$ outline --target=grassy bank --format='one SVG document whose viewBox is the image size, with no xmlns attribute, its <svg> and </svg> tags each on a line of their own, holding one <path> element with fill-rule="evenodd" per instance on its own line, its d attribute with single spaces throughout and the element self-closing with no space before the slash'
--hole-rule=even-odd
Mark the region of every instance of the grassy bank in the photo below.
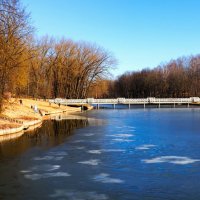
<svg viewBox="0 0 200 200">
<path fill-rule="evenodd" d="M 46 119 L 48 115 L 55 114 L 64 113 L 69 113 L 80 112 L 82 107 L 78 107 L 60 106 L 56 104 L 52 103 L 51 104 L 47 101 L 41 100 L 23 99 L 20 99 L 14 98 L 16 99 L 10 99 L 9 101 L 5 101 L 3 105 L 3 111 L 0 116 L 0 136 L 3 135 L 8 134 L 19 131 L 24 129 L 28 129 L 29 127 L 37 125 L 42 123 L 42 120 Z"/>
</svg>

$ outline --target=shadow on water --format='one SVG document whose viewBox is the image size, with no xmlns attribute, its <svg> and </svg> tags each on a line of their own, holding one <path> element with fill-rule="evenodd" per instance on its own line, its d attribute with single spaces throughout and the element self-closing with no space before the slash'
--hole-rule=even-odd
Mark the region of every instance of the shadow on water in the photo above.
<svg viewBox="0 0 200 200">
<path fill-rule="evenodd" d="M 58 121 L 54 120 L 50 120 L 44 121 L 43 125 L 39 128 L 35 129 L 34 131 L 30 131 L 25 133 L 20 137 L 7 141 L 0 142 L 0 159 L 4 158 L 13 157 L 14 157 L 21 154 L 31 148 L 36 147 L 45 148 L 49 148 L 53 146 L 56 146 L 62 143 L 66 140 L 73 134 L 74 130 L 78 128 L 82 128 L 88 126 L 88 120 L 86 119 L 74 119 L 72 120 L 62 120 Z"/>
</svg>

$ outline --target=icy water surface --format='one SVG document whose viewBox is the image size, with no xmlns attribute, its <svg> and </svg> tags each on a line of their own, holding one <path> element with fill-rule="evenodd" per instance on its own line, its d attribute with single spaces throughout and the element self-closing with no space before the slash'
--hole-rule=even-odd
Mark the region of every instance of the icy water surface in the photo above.
<svg viewBox="0 0 200 200">
<path fill-rule="evenodd" d="M 0 199 L 7 200 L 13 199 L 22 200 L 52 199 L 67 200 L 178 200 L 200 200 L 200 111 L 198 108 L 192 109 L 187 108 L 177 109 L 164 109 L 157 109 L 105 110 L 92 111 L 83 114 L 85 118 L 81 118 L 74 120 L 60 120 L 45 121 L 42 127 L 33 132 L 27 133 L 16 139 L 0 143 Z"/>
</svg>

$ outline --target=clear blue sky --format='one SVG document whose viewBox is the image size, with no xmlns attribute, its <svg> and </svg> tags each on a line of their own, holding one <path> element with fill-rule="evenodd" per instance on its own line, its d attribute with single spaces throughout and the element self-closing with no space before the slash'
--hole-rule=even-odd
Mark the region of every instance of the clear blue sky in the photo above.
<svg viewBox="0 0 200 200">
<path fill-rule="evenodd" d="M 181 56 L 188 55 L 195 55 L 200 53 L 200 0 L 21 0 L 31 14 L 33 23 L 36 28 L 38 36 L 48 35 L 56 37 L 63 37 L 70 38 L 76 41 L 88 41 L 99 45 L 112 52 L 118 60 L 118 68 L 113 75 L 118 75 L 126 71 L 132 71 L 148 67 L 152 68 L 162 63 Z"/>
</svg>

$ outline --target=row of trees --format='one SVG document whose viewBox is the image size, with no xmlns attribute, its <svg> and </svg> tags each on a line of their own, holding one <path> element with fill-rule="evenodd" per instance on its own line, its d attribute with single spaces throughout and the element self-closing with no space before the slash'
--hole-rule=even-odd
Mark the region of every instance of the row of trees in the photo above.
<svg viewBox="0 0 200 200">
<path fill-rule="evenodd" d="M 183 97 L 200 96 L 200 56 L 180 58 L 176 60 L 173 60 L 166 64 L 157 67 L 151 70 L 149 69 L 145 69 L 141 71 L 137 72 L 128 72 L 120 76 L 114 81 L 110 83 L 109 93 L 111 98 L 112 97 L 140 98 L 147 97 Z"/>
<path fill-rule="evenodd" d="M 60 41 L 56 42 L 47 38 L 42 40 L 37 46 L 38 47 L 33 53 L 32 58 L 30 61 L 29 77 L 28 90 L 27 94 L 30 96 L 31 95 L 43 97 L 50 97 L 57 98 L 55 97 L 72 98 L 87 98 L 90 88 L 94 85 L 101 79 L 108 75 L 110 67 L 115 63 L 115 61 L 110 54 L 103 49 L 96 46 L 85 43 L 76 43 L 70 40 L 63 39 Z"/>
<path fill-rule="evenodd" d="M 110 69 L 115 65 L 116 61 L 109 52 L 97 46 L 82 42 L 76 42 L 65 39 L 58 40 L 48 37 L 49 36 L 36 40 L 34 36 L 34 30 L 29 21 L 29 16 L 20 4 L 19 0 L 0 0 L 0 110 L 5 92 L 9 92 L 19 96 L 23 95 L 38 98 L 54 98 L 58 97 L 69 98 L 82 98 L 93 97 L 97 98 L 120 97 L 132 98 L 149 97 L 177 97 L 200 96 L 200 56 L 182 58 L 175 60 L 151 70 L 147 69 L 137 72 L 128 72 L 120 76 L 115 81 L 106 80 Z"/>
<path fill-rule="evenodd" d="M 47 37 L 35 40 L 33 27 L 30 24 L 29 16 L 20 4 L 19 0 L 0 0 L 0 106 L 2 103 L 3 95 L 7 92 L 12 92 L 12 94 L 36 97 L 54 98 L 58 97 L 71 98 L 86 98 L 93 87 L 102 79 L 109 74 L 109 69 L 115 65 L 115 59 L 105 50 L 97 46 L 82 42 L 78 43 L 70 40 L 64 39 L 58 40 Z"/>
</svg>

